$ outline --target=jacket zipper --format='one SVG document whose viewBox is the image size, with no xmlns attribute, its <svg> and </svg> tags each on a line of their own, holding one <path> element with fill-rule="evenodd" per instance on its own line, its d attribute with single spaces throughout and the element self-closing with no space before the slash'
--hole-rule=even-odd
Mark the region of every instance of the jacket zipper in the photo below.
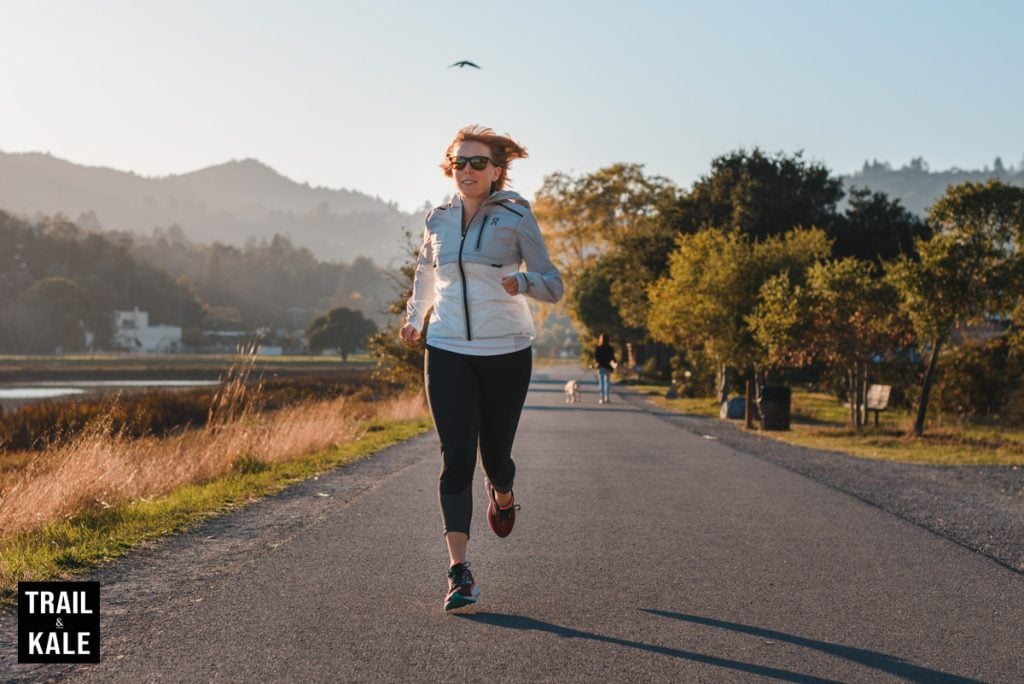
<svg viewBox="0 0 1024 684">
<path fill-rule="evenodd" d="M 466 328 L 467 341 L 472 341 L 468 295 L 468 289 L 467 282 L 463 265 L 463 252 L 465 243 L 465 239 L 472 222 L 472 218 L 469 225 L 462 231 L 458 259 L 458 263 L 461 279 L 465 320 Z M 477 249 L 479 249 L 480 240 L 478 235 Z M 486 224 L 487 214 L 484 217 L 484 224 Z M 481 225 L 481 234 L 482 236 L 483 225 Z"/>
<path fill-rule="evenodd" d="M 485 213 L 483 222 L 479 231 L 475 247 L 475 251 L 480 251 L 481 245 L 482 236 L 485 228 L 487 224 L 488 217 Z"/>
<path fill-rule="evenodd" d="M 461 278 L 466 330 L 467 340 L 472 340 L 470 324 L 470 314 L 469 309 L 467 284 L 462 259 L 464 243 L 465 243 L 466 231 L 462 233 L 458 258 L 458 264 Z"/>
</svg>

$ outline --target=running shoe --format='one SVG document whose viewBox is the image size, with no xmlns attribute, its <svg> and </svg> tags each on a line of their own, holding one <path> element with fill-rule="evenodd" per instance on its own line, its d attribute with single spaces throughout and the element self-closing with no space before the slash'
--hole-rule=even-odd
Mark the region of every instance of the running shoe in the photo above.
<svg viewBox="0 0 1024 684">
<path fill-rule="evenodd" d="M 461 563 L 448 568 L 448 582 L 449 586 L 444 605 L 444 610 L 451 610 L 470 605 L 476 602 L 480 592 L 478 587 L 469 569 L 469 563 Z"/>
<path fill-rule="evenodd" d="M 499 506 L 495 497 L 495 490 L 489 480 L 485 480 L 489 503 L 487 514 L 488 525 L 493 532 L 499 537 L 503 538 L 508 536 L 511 532 L 515 523 L 516 513 L 520 508 L 514 501 L 514 495 L 507 506 L 503 507 Z"/>
</svg>

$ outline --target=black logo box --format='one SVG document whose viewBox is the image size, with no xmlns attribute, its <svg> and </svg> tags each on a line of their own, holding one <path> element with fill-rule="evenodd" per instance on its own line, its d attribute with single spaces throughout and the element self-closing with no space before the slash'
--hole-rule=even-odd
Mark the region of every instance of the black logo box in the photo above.
<svg viewBox="0 0 1024 684">
<path fill-rule="evenodd" d="M 100 659 L 100 582 L 18 582 L 18 663 L 98 663 Z"/>
</svg>

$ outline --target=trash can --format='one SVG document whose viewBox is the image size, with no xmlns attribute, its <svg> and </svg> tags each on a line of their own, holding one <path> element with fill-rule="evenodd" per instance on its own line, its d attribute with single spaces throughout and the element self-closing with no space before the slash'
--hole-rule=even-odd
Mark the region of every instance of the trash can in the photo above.
<svg viewBox="0 0 1024 684">
<path fill-rule="evenodd" d="M 777 386 L 775 387 L 763 387 L 761 392 L 760 411 L 762 418 L 762 430 L 790 430 L 791 402 L 791 387 Z"/>
</svg>

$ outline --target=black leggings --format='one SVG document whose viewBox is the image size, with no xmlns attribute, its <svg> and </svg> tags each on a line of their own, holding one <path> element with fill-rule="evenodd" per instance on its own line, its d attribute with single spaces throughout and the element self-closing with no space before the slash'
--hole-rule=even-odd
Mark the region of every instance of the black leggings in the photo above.
<svg viewBox="0 0 1024 684">
<path fill-rule="evenodd" d="M 445 532 L 461 532 L 469 534 L 472 514 L 472 484 L 478 446 L 485 474 L 496 490 L 502 492 L 511 491 L 515 474 L 511 451 L 532 373 L 532 352 L 530 348 L 512 353 L 493 356 L 471 356 L 447 351 L 427 346 L 425 360 L 425 383 L 430 409 L 439 438 L 443 463 L 440 478 L 440 502 Z"/>
</svg>

